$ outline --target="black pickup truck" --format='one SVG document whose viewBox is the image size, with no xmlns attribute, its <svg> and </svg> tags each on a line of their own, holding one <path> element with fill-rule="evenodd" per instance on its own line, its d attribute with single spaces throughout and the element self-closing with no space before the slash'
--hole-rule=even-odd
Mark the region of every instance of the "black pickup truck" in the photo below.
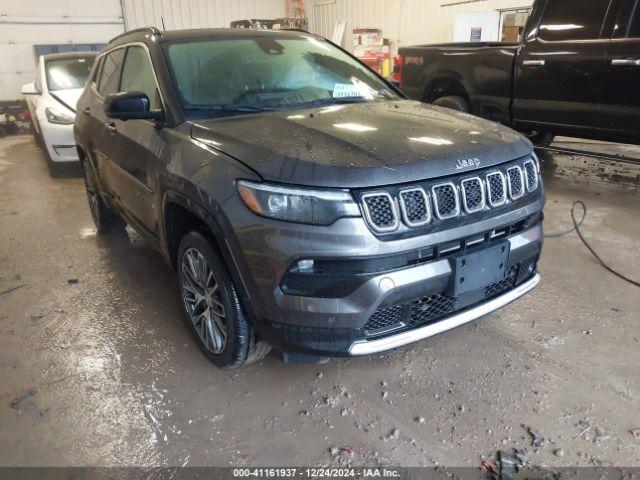
<svg viewBox="0 0 640 480">
<path fill-rule="evenodd" d="M 400 80 L 401 89 L 411 98 L 464 111 L 509 125 L 529 135 L 535 143 L 549 143 L 555 134 L 628 143 L 640 144 L 640 0 L 536 0 L 519 44 L 497 43 L 468 43 L 429 45 L 400 48 Z"/>
</svg>

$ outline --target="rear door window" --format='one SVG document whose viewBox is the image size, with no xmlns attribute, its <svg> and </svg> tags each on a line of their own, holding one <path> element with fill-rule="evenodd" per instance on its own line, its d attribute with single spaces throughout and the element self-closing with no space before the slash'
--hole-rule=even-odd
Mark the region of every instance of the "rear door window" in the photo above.
<svg viewBox="0 0 640 480">
<path fill-rule="evenodd" d="M 611 0 L 549 0 L 539 30 L 539 38 L 548 41 L 587 40 L 598 39 Z"/>
<path fill-rule="evenodd" d="M 106 55 L 102 63 L 102 71 L 98 85 L 98 92 L 103 96 L 113 93 L 117 93 L 121 68 L 124 55 L 124 48 L 119 48 Z"/>
</svg>

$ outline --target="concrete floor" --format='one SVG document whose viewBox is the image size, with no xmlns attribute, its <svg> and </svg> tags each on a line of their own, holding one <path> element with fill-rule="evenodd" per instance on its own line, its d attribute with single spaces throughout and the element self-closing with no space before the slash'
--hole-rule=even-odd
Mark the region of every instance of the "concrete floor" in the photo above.
<svg viewBox="0 0 640 480">
<path fill-rule="evenodd" d="M 282 465 L 337 464 L 409 466 L 476 466 L 500 450 L 523 449 L 534 465 L 640 465 L 640 440 L 629 432 L 640 425 L 640 291 L 602 270 L 574 236 L 547 240 L 540 268 L 544 281 L 531 295 L 479 321 L 409 347 L 373 357 L 333 361 L 320 366 L 282 364 L 273 353 L 263 362 L 235 371 L 222 371 L 210 365 L 197 349 L 184 323 L 173 271 L 136 234 L 95 236 L 81 178 L 50 179 L 41 153 L 29 136 L 0 139 L 0 326 L 0 465 L 139 465 Z M 569 226 L 569 208 L 574 198 L 584 200 L 589 208 L 584 234 L 613 266 L 640 279 L 640 190 L 631 171 L 623 181 L 611 183 L 600 166 L 578 159 L 556 157 L 547 172 L 546 231 L 559 231 Z M 331 447 L 345 447 L 339 455 L 330 454 Z"/>
</svg>

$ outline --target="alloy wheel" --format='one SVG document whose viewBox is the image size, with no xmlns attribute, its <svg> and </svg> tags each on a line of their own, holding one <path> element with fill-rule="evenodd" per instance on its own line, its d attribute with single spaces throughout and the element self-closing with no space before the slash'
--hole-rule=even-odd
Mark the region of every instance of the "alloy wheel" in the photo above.
<svg viewBox="0 0 640 480">
<path fill-rule="evenodd" d="M 202 253 L 195 248 L 189 248 L 184 253 L 181 263 L 181 278 L 183 302 L 195 330 L 206 349 L 215 354 L 219 354 L 224 350 L 227 340 L 226 313 L 220 290 L 220 286 L 211 267 Z"/>
<path fill-rule="evenodd" d="M 90 167 L 85 165 L 84 170 L 85 183 L 88 200 L 91 214 L 95 222 L 97 222 L 99 218 L 99 214 L 98 195 L 93 176 L 90 170 Z"/>
</svg>

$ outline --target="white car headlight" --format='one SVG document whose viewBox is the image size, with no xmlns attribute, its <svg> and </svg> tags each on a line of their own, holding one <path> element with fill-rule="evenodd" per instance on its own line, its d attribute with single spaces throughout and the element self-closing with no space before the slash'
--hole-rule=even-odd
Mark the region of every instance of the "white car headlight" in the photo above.
<svg viewBox="0 0 640 480">
<path fill-rule="evenodd" d="M 60 112 L 52 108 L 45 108 L 45 114 L 47 119 L 49 123 L 68 125 L 74 123 L 74 117 L 70 115 Z"/>
</svg>

